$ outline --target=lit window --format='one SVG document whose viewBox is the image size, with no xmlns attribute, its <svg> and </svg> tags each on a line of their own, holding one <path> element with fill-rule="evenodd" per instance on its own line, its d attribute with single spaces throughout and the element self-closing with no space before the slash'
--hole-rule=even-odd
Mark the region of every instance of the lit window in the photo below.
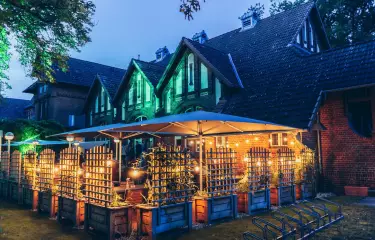
<svg viewBox="0 0 375 240">
<path fill-rule="evenodd" d="M 193 92 L 194 90 L 194 55 L 191 53 L 188 57 L 188 88 L 188 92 Z"/>
<path fill-rule="evenodd" d="M 141 92 L 142 88 L 141 90 L 142 82 L 142 78 L 141 73 L 138 73 L 137 76 L 137 82 L 136 82 L 137 84 L 136 89 L 137 87 L 136 91 L 137 89 L 137 101 L 136 99 L 137 104 L 142 102 L 142 90 Z"/>
<path fill-rule="evenodd" d="M 139 122 L 147 120 L 147 117 L 145 116 L 138 116 L 135 120 L 135 122 Z"/>
<path fill-rule="evenodd" d="M 171 90 L 168 90 L 167 94 L 166 95 L 166 112 L 169 113 L 171 112 Z"/>
<path fill-rule="evenodd" d="M 47 84 L 44 84 L 43 88 L 43 92 L 46 93 L 47 91 L 47 86 L 48 88 Z"/>
<path fill-rule="evenodd" d="M 95 113 L 98 113 L 99 111 L 99 98 L 98 95 L 95 101 Z"/>
<path fill-rule="evenodd" d="M 132 105 L 133 105 L 133 94 L 134 90 L 133 85 L 132 85 L 129 90 L 128 97 L 129 97 L 128 101 L 129 99 L 129 106 Z"/>
<path fill-rule="evenodd" d="M 183 85 L 182 84 L 182 69 L 180 69 L 176 77 L 176 91 L 175 89 L 176 95 L 182 94 Z"/>
<path fill-rule="evenodd" d="M 271 134 L 270 139 L 270 145 L 273 146 L 287 146 L 288 144 L 288 134 L 286 133 L 273 133 L 275 134 Z"/>
<path fill-rule="evenodd" d="M 314 33 L 312 27 L 311 23 L 310 25 L 309 23 L 310 37 L 310 48 L 313 53 L 314 50 Z"/>
<path fill-rule="evenodd" d="M 221 84 L 220 82 L 216 77 L 215 82 L 215 91 L 216 103 L 217 105 L 220 100 L 221 96 Z"/>
<path fill-rule="evenodd" d="M 147 102 L 150 102 L 151 100 L 151 85 L 150 87 L 149 83 L 145 82 L 145 95 L 146 93 L 145 97 L 145 101 Z"/>
<path fill-rule="evenodd" d="M 297 37 L 296 41 L 299 45 L 301 43 L 300 38 L 300 34 L 298 34 Z"/>
<path fill-rule="evenodd" d="M 100 101 L 101 107 L 101 112 L 104 112 L 105 110 L 105 91 L 103 87 L 101 89 L 101 103 Z"/>
<path fill-rule="evenodd" d="M 201 64 L 201 89 L 205 89 L 208 88 L 208 70 L 206 66 L 202 63 Z"/>
<path fill-rule="evenodd" d="M 117 108 L 113 108 L 113 115 L 115 119 L 117 116 Z"/>
<path fill-rule="evenodd" d="M 39 88 L 39 92 L 40 94 L 43 93 L 43 86 L 40 86 Z"/>
<path fill-rule="evenodd" d="M 157 96 L 155 99 L 155 110 L 158 111 L 159 110 L 160 102 L 159 98 Z"/>
<path fill-rule="evenodd" d="M 72 127 L 75 125 L 75 116 L 73 115 L 69 115 L 69 126 Z"/>
<path fill-rule="evenodd" d="M 93 111 L 90 111 L 89 121 L 89 125 L 92 126 L 93 124 Z"/>
<path fill-rule="evenodd" d="M 109 96 L 107 96 L 107 109 L 108 111 L 111 110 L 112 107 L 111 102 Z"/>
<path fill-rule="evenodd" d="M 304 47 L 307 48 L 307 39 L 308 35 L 307 28 L 307 24 L 305 20 L 303 30 L 303 37 Z"/>
<path fill-rule="evenodd" d="M 122 121 L 125 121 L 126 115 L 125 101 L 123 101 L 122 106 Z"/>
</svg>

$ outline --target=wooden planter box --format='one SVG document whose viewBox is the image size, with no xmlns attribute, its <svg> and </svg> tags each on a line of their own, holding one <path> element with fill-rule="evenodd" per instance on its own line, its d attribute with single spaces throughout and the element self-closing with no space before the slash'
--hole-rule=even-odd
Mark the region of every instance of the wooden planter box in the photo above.
<svg viewBox="0 0 375 240">
<path fill-rule="evenodd" d="M 195 197 L 193 205 L 193 222 L 203 222 L 209 225 L 213 221 L 222 219 L 227 218 L 236 218 L 238 213 L 237 206 L 238 206 L 237 195 L 233 195 L 223 196 L 211 198 Z"/>
<path fill-rule="evenodd" d="M 146 205 L 136 205 L 136 215 L 134 221 L 136 221 L 138 225 L 137 226 L 138 236 L 147 236 L 148 239 L 156 239 L 157 234 L 171 230 L 183 227 L 187 227 L 190 231 L 192 227 L 192 202 L 186 202 L 158 207 L 154 207 Z"/>
<path fill-rule="evenodd" d="M 39 196 L 38 211 L 41 212 L 45 212 L 49 214 L 50 218 L 54 218 L 57 217 L 58 205 L 58 196 L 56 195 L 52 195 L 51 192 L 39 192 Z"/>
<path fill-rule="evenodd" d="M 32 208 L 31 209 L 34 211 L 36 211 L 38 207 L 38 191 L 36 190 L 25 187 L 22 187 L 22 201 L 21 199 L 22 204 Z"/>
<path fill-rule="evenodd" d="M 0 180 L 0 198 L 6 199 L 7 197 L 8 199 L 9 186 L 9 182 L 6 180 Z"/>
<path fill-rule="evenodd" d="M 20 201 L 21 196 L 21 192 L 20 185 L 18 183 L 14 182 L 10 182 L 9 185 L 9 194 L 8 198 L 13 202 L 15 202 L 19 203 Z"/>
<path fill-rule="evenodd" d="M 350 196 L 360 196 L 364 197 L 368 196 L 368 187 L 364 187 L 350 186 L 346 186 L 344 187 L 345 191 L 345 195 Z"/>
<path fill-rule="evenodd" d="M 238 193 L 237 192 L 238 202 L 238 212 L 250 214 L 250 215 L 256 213 L 256 212 L 267 211 L 270 209 L 270 191 L 271 190 L 268 189 L 264 190 L 254 192 Z"/>
<path fill-rule="evenodd" d="M 314 196 L 314 185 L 311 183 L 303 183 L 301 184 L 296 184 L 295 186 L 296 196 L 296 200 L 303 200 L 311 198 L 315 197 Z"/>
<path fill-rule="evenodd" d="M 293 186 L 274 187 L 270 189 L 271 191 L 271 204 L 274 205 L 280 206 L 282 205 L 295 203 L 296 197 L 295 185 L 291 185 Z"/>
<path fill-rule="evenodd" d="M 119 239 L 128 236 L 131 232 L 131 205 L 122 207 L 110 208 L 85 203 L 85 216 L 84 227 L 86 232 L 95 234 L 96 237 L 100 236 L 100 239 L 106 239 L 110 240 L 115 239 Z"/>
<path fill-rule="evenodd" d="M 69 198 L 59 196 L 58 199 L 58 209 L 57 213 L 58 221 L 61 223 L 62 219 L 66 219 L 70 221 L 74 224 L 75 227 L 79 227 L 83 226 L 84 222 L 84 218 L 85 202 L 82 200 L 77 200 Z"/>
</svg>

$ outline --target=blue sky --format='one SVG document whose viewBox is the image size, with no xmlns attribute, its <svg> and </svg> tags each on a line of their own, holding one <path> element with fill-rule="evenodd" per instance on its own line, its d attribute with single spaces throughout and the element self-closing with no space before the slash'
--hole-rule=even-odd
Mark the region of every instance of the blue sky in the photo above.
<svg viewBox="0 0 375 240">
<path fill-rule="evenodd" d="M 77 58 L 121 68 L 126 68 L 131 58 L 135 58 L 140 55 L 141 60 L 148 61 L 155 59 L 155 52 L 159 47 L 167 46 L 171 53 L 174 51 L 182 37 L 191 37 L 197 32 L 205 30 L 209 37 L 213 37 L 237 28 L 241 26 L 239 18 L 249 7 L 257 2 L 264 3 L 266 10 L 266 15 L 268 15 L 269 0 L 207 0 L 202 5 L 202 10 L 195 14 L 194 20 L 191 21 L 185 20 L 183 14 L 179 12 L 180 0 L 174 0 L 94 0 L 96 7 L 96 12 L 94 18 L 95 26 L 91 34 L 92 41 L 82 48 L 81 52 L 72 52 L 71 56 Z M 14 53 L 10 65 L 9 76 L 12 89 L 6 92 L 7 97 L 30 99 L 32 95 L 22 93 L 23 90 L 32 83 L 32 79 L 25 77 L 25 70 L 17 63 L 17 54 Z"/>
</svg>

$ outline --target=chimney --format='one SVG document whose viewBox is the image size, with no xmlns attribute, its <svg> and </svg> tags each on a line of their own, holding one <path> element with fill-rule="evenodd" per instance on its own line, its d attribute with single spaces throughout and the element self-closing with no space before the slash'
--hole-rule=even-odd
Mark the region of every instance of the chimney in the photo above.
<svg viewBox="0 0 375 240">
<path fill-rule="evenodd" d="M 192 40 L 201 43 L 199 44 L 204 44 L 208 39 L 208 37 L 204 30 L 202 30 L 202 31 L 195 34 L 194 35 L 192 39 Z"/>
<path fill-rule="evenodd" d="M 244 30 L 252 28 L 256 25 L 259 19 L 259 17 L 257 13 L 249 9 L 247 9 L 249 10 L 240 17 L 238 18 L 241 20 L 242 24 L 242 30 Z"/>
<path fill-rule="evenodd" d="M 155 54 L 156 54 L 156 62 L 162 61 L 164 58 L 170 54 L 168 49 L 165 45 L 165 47 L 161 48 L 158 49 Z"/>
</svg>

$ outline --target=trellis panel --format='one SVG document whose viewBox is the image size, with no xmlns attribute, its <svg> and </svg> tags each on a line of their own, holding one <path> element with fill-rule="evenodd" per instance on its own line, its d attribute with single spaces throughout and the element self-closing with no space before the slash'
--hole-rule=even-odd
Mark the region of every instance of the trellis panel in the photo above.
<svg viewBox="0 0 375 240">
<path fill-rule="evenodd" d="M 24 160 L 22 166 L 21 176 L 22 184 L 24 188 L 35 189 L 37 186 L 37 176 L 36 178 L 37 173 L 38 161 L 37 163 L 36 153 L 33 151 L 29 151 L 23 155 Z"/>
<path fill-rule="evenodd" d="M 82 171 L 79 164 L 80 157 L 79 151 L 75 148 L 65 148 L 60 153 L 60 177 L 59 190 L 60 196 L 75 199 L 79 199 L 79 175 Z"/>
<path fill-rule="evenodd" d="M 99 146 L 93 148 L 86 153 L 86 198 L 89 204 L 93 204 L 108 207 L 112 202 L 113 192 L 112 177 L 112 165 L 113 153 L 107 148 L 103 146 Z"/>
<path fill-rule="evenodd" d="M 269 186 L 271 174 L 270 169 L 271 164 L 272 166 L 272 162 L 270 159 L 270 151 L 264 148 L 258 147 L 254 147 L 249 150 L 247 154 L 247 163 L 246 161 L 247 168 L 249 188 L 250 192 L 257 191 L 267 189 Z"/>
<path fill-rule="evenodd" d="M 171 147 L 166 149 L 159 148 L 155 150 L 151 160 L 149 164 L 148 173 L 151 180 L 152 189 L 151 189 L 153 198 L 152 201 L 152 205 L 157 206 L 186 202 L 190 201 L 193 195 L 193 184 L 192 180 L 193 176 L 192 174 L 194 166 L 190 153 L 180 151 L 180 149 Z"/>
<path fill-rule="evenodd" d="M 206 184 L 207 192 L 210 197 L 229 195 L 233 194 L 235 187 L 235 179 L 234 174 L 235 170 L 236 154 L 232 149 L 223 148 L 219 148 L 214 151 L 211 149 L 208 151 L 206 151 Z"/>
<path fill-rule="evenodd" d="M 8 180 L 9 178 L 9 153 L 7 152 L 2 152 L 1 156 L 0 169 L 0 180 Z"/>
<path fill-rule="evenodd" d="M 21 177 L 21 161 L 22 161 L 21 157 L 21 153 L 18 151 L 14 151 L 11 156 L 10 168 L 10 172 L 9 181 L 10 181 L 14 183 L 20 183 Z"/>
<path fill-rule="evenodd" d="M 39 155 L 39 189 L 41 192 L 45 192 L 52 191 L 54 184 L 55 170 L 54 172 L 55 153 L 53 150 L 49 149 L 44 149 Z"/>
<path fill-rule="evenodd" d="M 294 184 L 295 184 L 295 154 L 293 150 L 288 148 L 283 148 L 278 150 L 278 162 L 279 182 L 279 186 L 290 186 Z"/>
</svg>

